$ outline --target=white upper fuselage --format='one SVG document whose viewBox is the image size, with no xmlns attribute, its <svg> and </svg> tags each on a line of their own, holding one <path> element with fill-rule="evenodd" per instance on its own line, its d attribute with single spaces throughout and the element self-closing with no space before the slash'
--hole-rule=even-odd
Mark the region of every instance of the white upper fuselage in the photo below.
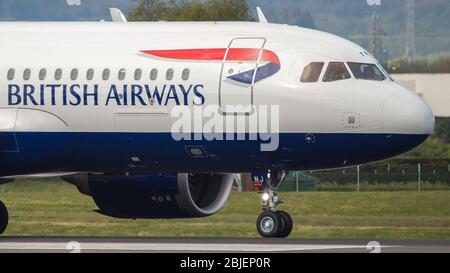
<svg viewBox="0 0 450 273">
<path fill-rule="evenodd" d="M 430 135 L 434 125 L 434 118 L 428 106 L 418 97 L 389 79 L 382 81 L 357 80 L 350 69 L 347 62 L 371 64 L 377 63 L 365 50 L 349 41 L 330 34 L 302 28 L 282 25 L 238 22 L 228 23 L 218 22 L 194 23 L 104 23 L 0 23 L 0 132 L 120 132 L 169 133 L 174 120 L 170 115 L 172 108 L 179 105 L 194 106 L 222 105 L 224 101 L 249 103 L 255 105 L 280 105 L 279 133 L 347 134 L 377 134 Z M 142 51 L 168 51 L 173 50 L 246 48 L 261 46 L 279 57 L 279 71 L 251 85 L 231 83 L 223 74 L 246 71 L 252 64 L 244 61 L 210 60 L 184 60 L 147 55 Z M 330 82 L 322 82 L 329 62 L 343 62 L 352 76 L 348 79 Z M 305 66 L 313 62 L 325 63 L 317 82 L 305 83 L 300 81 Z M 132 104 L 130 92 L 134 84 L 142 87 L 141 101 L 136 96 Z M 167 91 L 159 100 L 145 94 L 146 87 L 154 97 L 155 88 Z M 101 79 L 104 69 L 111 69 L 108 80 Z M 138 81 L 134 78 L 136 69 L 142 69 L 142 76 Z M 149 79 L 152 69 L 158 69 L 157 79 Z M 86 78 L 89 69 L 93 69 L 95 75 L 91 81 Z M 186 69 L 190 71 L 188 80 L 182 79 L 182 73 Z M 55 73 L 60 68 L 62 72 L 62 79 L 55 79 Z M 174 73 L 173 79 L 167 79 L 166 74 L 172 68 Z M 119 96 L 111 98 L 111 89 L 113 85 Z M 75 79 L 71 79 L 71 73 L 76 68 L 78 72 Z M 9 80 L 7 73 L 14 68 L 14 76 Z M 30 73 L 30 79 L 24 79 L 24 73 L 27 69 Z M 125 79 L 119 79 L 119 71 L 125 71 Z M 45 77 L 39 78 L 42 68 L 46 73 Z M 97 96 L 88 95 L 95 91 Z"/>
<path fill-rule="evenodd" d="M 320 81 L 315 83 L 301 83 L 299 79 L 305 66 L 312 62 L 348 62 L 371 63 L 375 61 L 369 56 L 360 54 L 366 51 L 350 42 L 336 36 L 308 29 L 279 25 L 252 23 L 40 23 L 0 23 L 0 107 L 9 107 L 6 92 L 8 84 L 31 84 L 37 88 L 33 97 L 38 101 L 42 98 L 38 91 L 40 84 L 78 84 L 99 85 L 99 105 L 95 107 L 92 100 L 77 106 L 61 106 L 62 95 L 56 94 L 57 105 L 50 104 L 50 90 L 45 91 L 45 105 L 34 105 L 28 101 L 28 105 L 19 104 L 18 106 L 46 110 L 68 123 L 70 131 L 115 131 L 114 113 L 123 110 L 143 110 L 166 108 L 167 112 L 175 104 L 148 107 L 140 105 L 130 106 L 105 105 L 111 84 L 123 85 L 142 84 L 161 86 L 168 84 L 204 84 L 205 104 L 219 104 L 218 93 L 222 61 L 185 61 L 150 58 L 140 52 L 144 50 L 195 49 L 202 48 L 227 48 L 231 40 L 240 37 L 262 37 L 267 40 L 264 48 L 276 52 L 281 62 L 280 72 L 256 84 L 254 88 L 254 105 L 277 105 L 281 106 L 280 127 L 281 132 L 352 132 L 425 133 L 430 131 L 431 125 L 415 120 L 424 127 L 411 126 L 403 129 L 406 124 L 388 125 L 383 129 L 383 104 L 396 94 L 404 94 L 404 107 L 410 106 L 407 100 L 415 100 L 414 95 L 408 93 L 392 81 L 375 82 L 352 79 L 328 83 Z M 160 117 L 151 126 L 137 125 L 136 131 L 170 132 L 170 116 Z M 345 112 L 356 113 L 360 116 L 359 126 L 345 126 L 342 121 Z M 134 70 L 141 68 L 144 73 L 140 81 L 133 80 Z M 190 79 L 186 82 L 180 78 L 184 68 L 190 69 Z M 15 78 L 11 81 L 5 80 L 9 68 L 15 68 Z M 108 81 L 102 80 L 102 71 L 106 68 L 111 69 L 111 75 Z M 156 81 L 151 81 L 149 75 L 152 68 L 158 69 L 159 74 Z M 27 82 L 22 79 L 23 70 L 31 68 L 31 78 Z M 70 80 L 70 71 L 75 68 L 79 69 L 78 80 Z M 94 80 L 86 81 L 86 70 L 94 68 Z M 167 81 L 165 75 L 168 69 L 174 69 L 174 80 Z M 126 69 L 126 78 L 122 81 L 117 80 L 119 69 Z M 38 80 L 39 72 L 43 67 L 48 71 L 45 80 Z M 54 73 L 57 68 L 62 68 L 62 80 L 55 80 Z M 24 130 L 41 130 L 46 128 L 24 128 Z"/>
</svg>

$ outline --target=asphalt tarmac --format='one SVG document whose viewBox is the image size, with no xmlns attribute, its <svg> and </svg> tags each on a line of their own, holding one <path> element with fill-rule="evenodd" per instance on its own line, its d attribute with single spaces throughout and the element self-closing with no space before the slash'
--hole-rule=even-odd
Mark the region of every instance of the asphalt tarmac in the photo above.
<svg viewBox="0 0 450 273">
<path fill-rule="evenodd" d="M 0 237 L 0 253 L 35 252 L 67 253 L 94 252 L 121 253 L 125 252 L 162 253 L 232 253 L 236 252 L 249 253 L 374 253 L 450 253 L 450 241 L 389 241 L 351 240 L 321 239 L 275 239 L 253 238 L 116 238 L 83 238 L 61 237 Z"/>
</svg>

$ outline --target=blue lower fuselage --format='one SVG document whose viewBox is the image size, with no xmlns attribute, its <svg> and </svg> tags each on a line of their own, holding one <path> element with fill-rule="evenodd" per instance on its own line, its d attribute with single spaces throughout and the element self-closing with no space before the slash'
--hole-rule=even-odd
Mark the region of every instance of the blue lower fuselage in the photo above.
<svg viewBox="0 0 450 273">
<path fill-rule="evenodd" d="M 280 133 L 279 138 L 279 148 L 272 152 L 261 151 L 261 141 L 256 140 L 212 141 L 175 141 L 170 133 L 84 133 L 62 132 L 17 132 L 15 133 L 0 133 L 0 176 L 6 176 L 24 174 L 56 172 L 182 172 L 198 173 L 202 172 L 229 173 L 234 172 L 239 173 L 270 169 L 295 170 L 307 170 L 337 168 L 383 160 L 403 153 L 421 144 L 427 139 L 428 135 L 384 134 L 322 133 L 315 134 L 297 133 Z"/>
</svg>

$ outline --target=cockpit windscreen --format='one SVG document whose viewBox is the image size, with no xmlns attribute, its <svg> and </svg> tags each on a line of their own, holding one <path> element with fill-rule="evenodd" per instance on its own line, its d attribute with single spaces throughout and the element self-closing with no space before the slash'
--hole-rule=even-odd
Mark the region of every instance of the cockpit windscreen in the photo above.
<svg viewBox="0 0 450 273">
<path fill-rule="evenodd" d="M 356 79 L 368 80 L 377 81 L 382 81 L 386 80 L 386 77 L 379 69 L 375 64 L 371 64 L 359 63 L 349 62 L 348 64 Z"/>
</svg>

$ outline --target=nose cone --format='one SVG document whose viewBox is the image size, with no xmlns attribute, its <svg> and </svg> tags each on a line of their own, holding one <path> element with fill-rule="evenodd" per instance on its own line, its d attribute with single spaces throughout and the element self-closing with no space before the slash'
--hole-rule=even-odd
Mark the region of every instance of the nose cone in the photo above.
<svg viewBox="0 0 450 273">
<path fill-rule="evenodd" d="M 435 118 L 429 106 L 418 96 L 406 91 L 395 95 L 387 100 L 384 104 L 383 113 L 383 124 L 384 132 L 390 134 L 417 136 L 421 136 L 426 138 L 432 134 L 435 124 Z"/>
</svg>

